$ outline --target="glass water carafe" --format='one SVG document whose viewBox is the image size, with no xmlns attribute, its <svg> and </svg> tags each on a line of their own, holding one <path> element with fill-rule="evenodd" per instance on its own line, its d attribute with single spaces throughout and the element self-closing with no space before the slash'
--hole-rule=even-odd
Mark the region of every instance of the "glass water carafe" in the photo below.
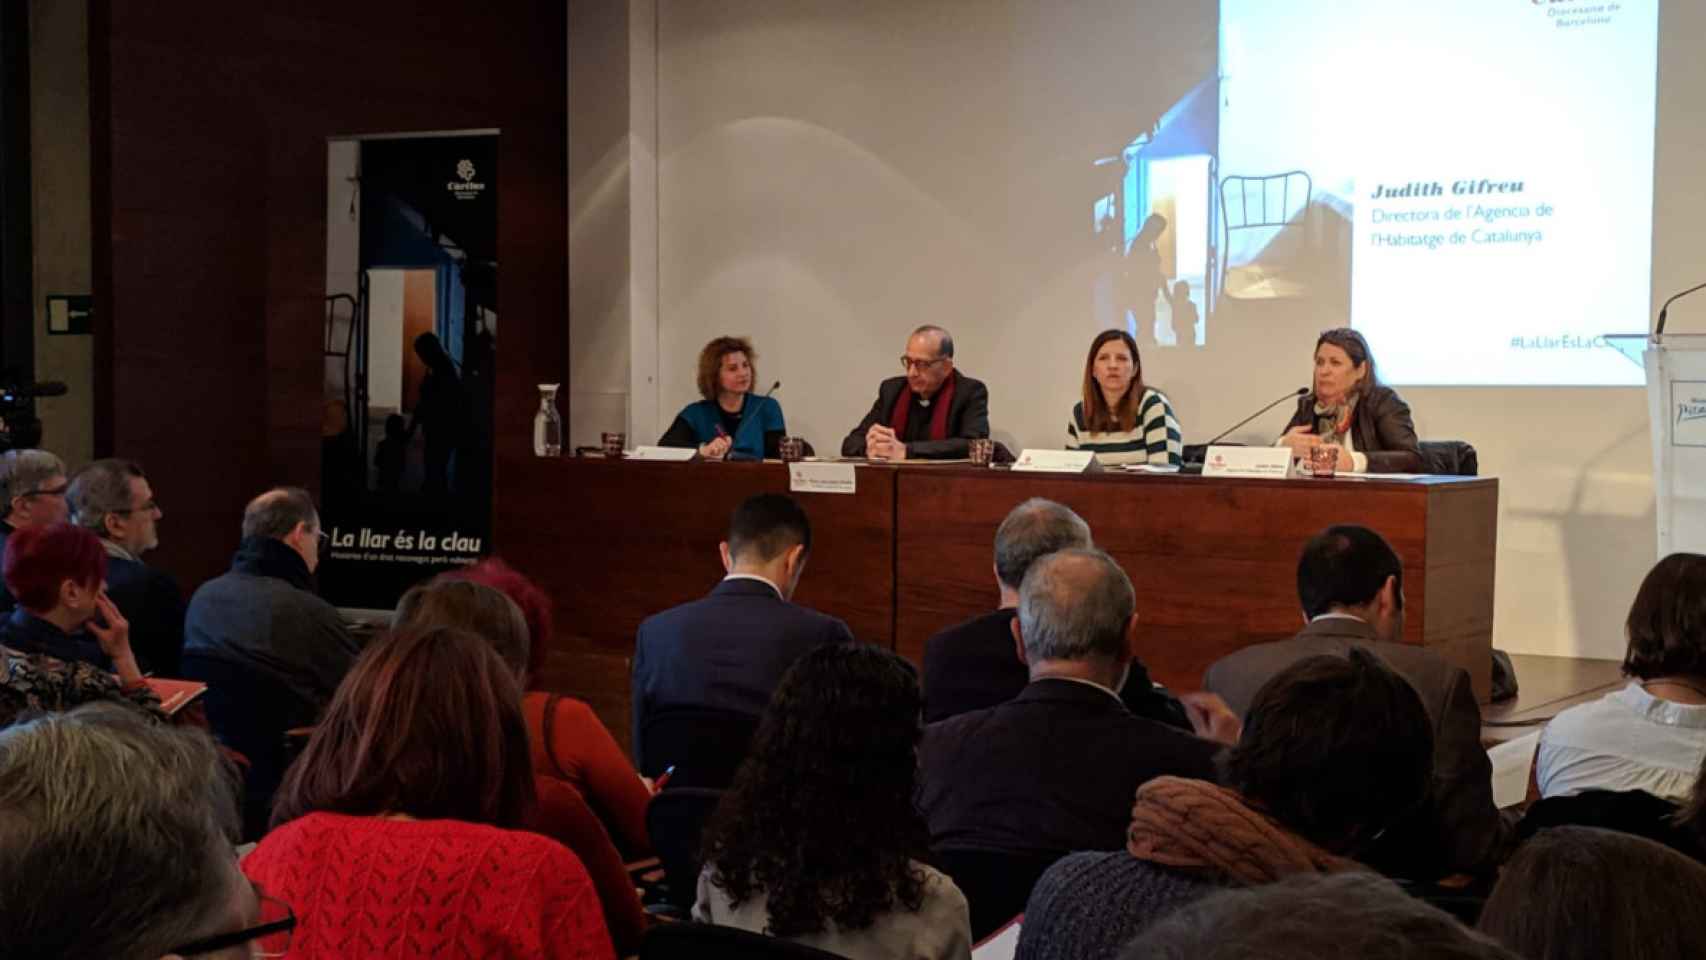
<svg viewBox="0 0 1706 960">
<path fill-rule="evenodd" d="M 540 404 L 534 420 L 534 451 L 536 456 L 545 457 L 556 457 L 561 455 L 563 428 L 562 420 L 556 405 L 556 397 L 560 384 L 539 384 Z"/>
</svg>

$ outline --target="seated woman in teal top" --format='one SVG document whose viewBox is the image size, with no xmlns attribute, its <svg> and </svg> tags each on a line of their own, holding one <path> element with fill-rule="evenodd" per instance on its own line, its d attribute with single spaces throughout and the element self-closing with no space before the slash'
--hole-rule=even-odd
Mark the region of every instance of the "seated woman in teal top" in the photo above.
<svg viewBox="0 0 1706 960">
<path fill-rule="evenodd" d="M 752 363 L 757 357 L 749 339 L 724 335 L 709 342 L 699 355 L 697 383 L 703 399 L 684 407 L 659 441 L 659 446 L 694 447 L 705 459 L 778 459 L 780 441 L 786 431 L 781 407 L 775 399 L 751 393 L 757 375 Z"/>
</svg>

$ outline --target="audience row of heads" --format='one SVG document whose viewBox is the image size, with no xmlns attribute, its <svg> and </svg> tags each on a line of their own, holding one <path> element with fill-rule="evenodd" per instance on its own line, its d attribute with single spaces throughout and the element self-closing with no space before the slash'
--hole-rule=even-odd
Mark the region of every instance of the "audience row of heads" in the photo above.
<svg viewBox="0 0 1706 960">
<path fill-rule="evenodd" d="M 19 449 L 0 454 L 0 493 L 5 503 L 4 521 L 15 530 L 71 522 L 138 556 L 158 546 L 157 522 L 163 515 L 141 466 L 123 459 L 106 459 L 93 462 L 69 478 L 61 458 L 43 449 Z"/>
<path fill-rule="evenodd" d="M 12 859 L 0 880 L 0 940 L 34 955 L 155 957 L 262 923 L 273 911 L 235 866 L 233 778 L 205 735 L 151 727 L 123 708 L 98 706 L 22 723 L 0 733 L 0 843 Z M 520 698 L 552 635 L 551 602 L 533 583 L 496 559 L 415 586 L 400 601 L 391 630 L 368 646 L 345 679 L 276 798 L 275 824 L 317 811 L 524 826 L 537 801 Z M 777 688 L 734 785 L 704 834 L 705 854 L 731 894 L 765 890 L 773 932 L 782 937 L 836 925 L 857 930 L 883 911 L 919 906 L 923 881 L 913 862 L 928 860 L 927 834 L 916 805 L 923 696 L 915 667 L 888 649 L 858 643 L 822 646 L 796 660 Z M 1221 783 L 1285 827 L 1330 852 L 1351 859 L 1424 801 L 1433 778 L 1432 725 L 1415 690 L 1376 656 L 1356 648 L 1349 655 L 1306 658 L 1274 677 L 1256 694 L 1237 743 L 1221 756 Z M 1482 928 L 1529 958 L 1569 957 L 1568 938 L 1606 956 L 1701 954 L 1702 949 L 1664 919 L 1706 899 L 1706 869 L 1648 841 L 1583 829 L 1557 829 L 1529 842 L 1511 862 L 1487 907 Z M 1133 956 L 1282 957 L 1347 953 L 1368 957 L 1512 956 L 1378 879 L 1363 875 L 1294 881 L 1209 898 L 1154 926 L 1133 946 Z M 1019 648 L 1034 670 L 1065 662 L 1121 667 L 1130 661 L 1136 620 L 1133 586 L 1116 562 L 1094 546 L 1085 520 L 1060 504 L 1034 499 L 1015 508 L 996 534 L 996 582 L 1017 598 Z M 1298 564 L 1299 593 L 1305 613 L 1390 608 L 1388 629 L 1401 630 L 1402 568 L 1389 544 L 1362 528 L 1334 527 L 1309 541 Z M 792 589 L 810 553 L 810 522 L 790 498 L 763 495 L 736 510 L 723 551 L 731 570 L 777 570 Z M 1631 670 L 1673 669 L 1670 652 L 1699 627 L 1653 577 L 1683 576 L 1662 563 L 1649 578 L 1654 613 L 1630 616 Z M 283 540 L 320 532 L 307 495 L 281 489 L 256 499 L 245 516 L 245 534 Z M 61 922 L 65 903 L 107 904 L 75 925 Z M 1677 951 L 1624 953 L 1612 945 L 1657 943 L 1675 937 Z"/>
</svg>

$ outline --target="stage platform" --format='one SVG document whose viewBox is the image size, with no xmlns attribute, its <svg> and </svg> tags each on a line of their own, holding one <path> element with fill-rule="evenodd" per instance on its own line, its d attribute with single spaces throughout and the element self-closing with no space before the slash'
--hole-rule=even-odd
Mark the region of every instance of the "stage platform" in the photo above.
<svg viewBox="0 0 1706 960">
<path fill-rule="evenodd" d="M 1511 655 L 1519 686 L 1517 697 L 1507 702 L 1483 706 L 1483 742 L 1489 745 L 1510 741 L 1540 730 L 1548 720 L 1567 707 L 1598 698 L 1623 685 L 1621 661 L 1530 655 Z"/>
</svg>

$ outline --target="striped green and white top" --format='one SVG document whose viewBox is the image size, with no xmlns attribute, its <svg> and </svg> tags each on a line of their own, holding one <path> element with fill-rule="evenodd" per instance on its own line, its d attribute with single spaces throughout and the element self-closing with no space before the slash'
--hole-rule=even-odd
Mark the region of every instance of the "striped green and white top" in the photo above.
<svg viewBox="0 0 1706 960">
<path fill-rule="evenodd" d="M 1166 396 L 1153 389 L 1146 388 L 1141 401 L 1135 429 L 1122 432 L 1094 432 L 1086 430 L 1082 402 L 1074 405 L 1065 448 L 1093 451 L 1101 463 L 1112 465 L 1134 463 L 1168 464 L 1177 465 L 1182 464 L 1182 430 Z"/>
</svg>

